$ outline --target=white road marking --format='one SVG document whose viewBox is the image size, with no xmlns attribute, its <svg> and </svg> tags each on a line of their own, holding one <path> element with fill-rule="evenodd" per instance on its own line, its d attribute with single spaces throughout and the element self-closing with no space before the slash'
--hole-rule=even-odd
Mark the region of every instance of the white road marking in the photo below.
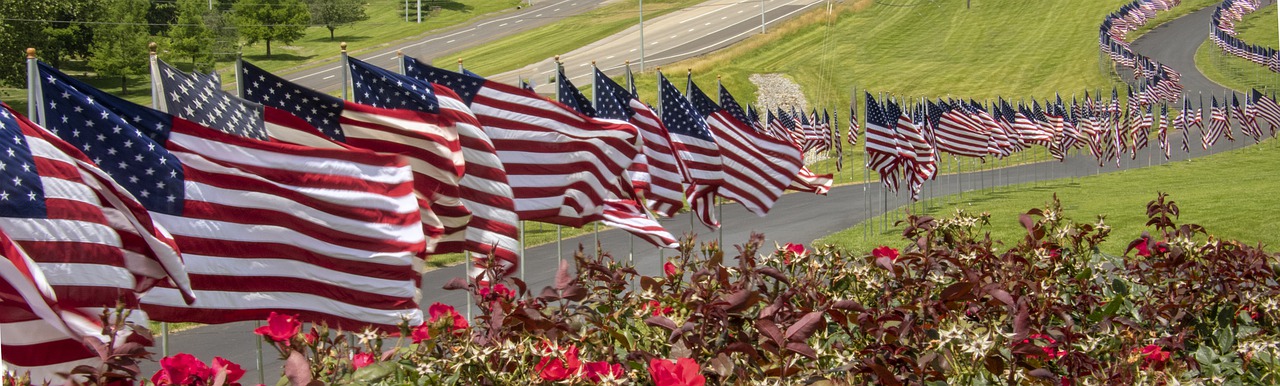
<svg viewBox="0 0 1280 386">
<path fill-rule="evenodd" d="M 322 80 L 327 80 L 336 77 L 336 75 L 332 75 L 322 78 Z"/>
<path fill-rule="evenodd" d="M 727 8 L 734 6 L 738 4 L 730 4 L 704 13 L 685 20 L 680 22 L 680 24 L 686 23 L 686 22 L 695 20 L 704 16 L 711 15 L 719 12 Z"/>
<path fill-rule="evenodd" d="M 606 59 L 611 59 L 615 57 L 615 55 L 609 55 L 611 56 L 607 56 Z"/>
<path fill-rule="evenodd" d="M 448 41 L 447 40 L 446 44 L 455 42 L 456 40 L 457 39 L 452 39 Z"/>
<path fill-rule="evenodd" d="M 504 23 L 502 24 L 501 24 L 497 27 L 502 27 L 507 25 L 510 23 Z"/>
</svg>

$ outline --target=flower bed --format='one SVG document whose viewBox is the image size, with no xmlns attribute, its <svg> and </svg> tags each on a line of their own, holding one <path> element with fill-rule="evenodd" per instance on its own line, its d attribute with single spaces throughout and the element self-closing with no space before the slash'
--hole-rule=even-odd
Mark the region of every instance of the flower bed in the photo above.
<svg viewBox="0 0 1280 386">
<path fill-rule="evenodd" d="M 788 244 L 763 253 L 760 235 L 738 248 L 732 260 L 713 242 L 694 250 L 691 239 L 657 277 L 644 276 L 607 254 L 576 254 L 576 270 L 562 263 L 553 285 L 535 292 L 516 278 L 476 285 L 457 278 L 444 289 L 469 291 L 476 300 L 480 315 L 469 322 L 447 305 L 431 305 L 429 323 L 403 328 L 398 337 L 365 332 L 353 337 L 320 327 L 304 330 L 287 316 L 277 315 L 258 331 L 286 359 L 285 376 L 294 384 L 516 384 L 539 383 L 689 385 L 718 384 L 931 384 L 935 383 L 1148 384 L 1194 382 L 1280 384 L 1280 285 L 1277 281 L 1280 259 L 1258 247 L 1214 237 L 1200 226 L 1176 224 L 1178 206 L 1162 194 L 1147 206 L 1149 234 L 1135 235 L 1124 256 L 1104 255 L 1096 246 L 1111 234 L 1103 218 L 1083 223 L 1067 218 L 1056 201 L 1017 218 L 1027 231 L 1022 240 L 993 241 L 982 231 L 990 216 L 960 212 L 947 219 L 912 216 L 900 223 L 908 248 L 879 247 L 866 254 Z M 168 374 L 216 374 L 193 358 L 178 358 L 168 363 L 193 363 L 194 370 L 168 369 Z M 230 367 L 217 359 L 214 368 Z"/>
</svg>

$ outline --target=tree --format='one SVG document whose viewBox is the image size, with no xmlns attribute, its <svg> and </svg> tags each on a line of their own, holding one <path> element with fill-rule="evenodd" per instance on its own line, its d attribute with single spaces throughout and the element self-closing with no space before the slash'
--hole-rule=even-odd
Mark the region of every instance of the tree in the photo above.
<svg viewBox="0 0 1280 386">
<path fill-rule="evenodd" d="M 271 56 L 271 41 L 276 40 L 287 44 L 302 37 L 306 27 L 310 21 L 310 16 L 306 6 L 299 0 L 241 0 L 236 2 L 233 8 L 236 16 L 236 21 L 241 35 L 249 45 L 265 40 L 267 57 Z"/>
<path fill-rule="evenodd" d="M 191 58 L 191 63 L 196 70 L 206 71 L 211 70 L 214 62 L 213 53 L 216 37 L 214 31 L 209 28 L 207 19 L 211 19 L 213 11 L 209 10 L 205 0 L 179 0 L 177 4 L 178 11 L 177 22 L 170 30 L 170 49 L 177 54 Z"/>
<path fill-rule="evenodd" d="M 127 94 L 127 76 L 145 73 L 148 65 L 147 46 L 149 38 L 146 20 L 149 0 L 114 0 L 107 3 L 99 19 L 100 23 L 95 25 L 93 29 L 94 36 L 89 63 L 101 76 L 119 76 L 121 81 L 121 91 Z"/>
<path fill-rule="evenodd" d="M 365 12 L 365 5 L 364 0 L 311 0 L 309 5 L 312 23 L 321 25 L 328 29 L 330 33 L 330 41 L 334 40 L 334 30 L 341 26 L 369 19 Z"/>
<path fill-rule="evenodd" d="M 0 82 L 18 87 L 25 87 L 25 61 L 19 59 L 24 57 L 26 48 L 31 47 L 37 48 L 42 59 L 57 67 L 67 58 L 88 56 L 93 33 L 85 22 L 92 21 L 102 5 L 102 1 L 54 0 L 36 1 L 0 1 L 0 14 L 24 20 L 11 20 L 0 23 Z M 72 22 L 68 23 L 53 23 L 54 20 Z"/>
</svg>

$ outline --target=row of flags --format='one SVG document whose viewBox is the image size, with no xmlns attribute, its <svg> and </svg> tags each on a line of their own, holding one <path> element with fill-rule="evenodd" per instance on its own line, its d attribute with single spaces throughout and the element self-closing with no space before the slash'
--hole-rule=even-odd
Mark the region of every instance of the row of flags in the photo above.
<svg viewBox="0 0 1280 386">
<path fill-rule="evenodd" d="M 1134 79 L 1143 79 L 1138 85 L 1140 97 L 1172 103 L 1177 103 L 1183 88 L 1180 82 L 1180 74 L 1171 68 L 1148 57 L 1135 53 L 1126 38 L 1127 34 L 1147 24 L 1160 11 L 1165 11 L 1181 4 L 1179 0 L 1135 0 L 1105 17 L 1099 28 L 1099 46 L 1102 53 L 1121 66 L 1132 68 L 1134 72 Z"/>
<path fill-rule="evenodd" d="M 1266 67 L 1274 72 L 1280 72 L 1280 53 L 1275 49 L 1259 45 L 1249 44 L 1236 37 L 1235 23 L 1242 20 L 1244 16 L 1257 10 L 1262 6 L 1261 0 L 1226 0 L 1219 4 L 1215 9 L 1211 19 L 1211 26 L 1209 39 L 1223 51 Z"/>
<path fill-rule="evenodd" d="M 242 61 L 236 65 L 238 96 L 222 90 L 222 79 L 214 74 L 186 73 L 152 57 L 153 107 L 140 106 L 97 89 L 42 62 L 32 61 L 30 88 L 34 110 L 30 119 L 5 108 L 0 117 L 8 157 L 0 164 L 0 248 L 9 263 L 0 264 L 0 297 L 18 300 L 0 305 L 5 363 L 51 381 L 75 365 L 95 363 L 97 355 L 84 341 L 106 342 L 96 316 L 119 301 L 140 321 L 218 323 L 264 319 L 271 311 L 299 315 L 304 320 L 350 330 L 373 329 L 394 330 L 401 322 L 422 323 L 418 292 L 422 263 L 432 254 L 466 252 L 478 255 L 474 276 L 490 267 L 509 274 L 519 265 L 519 221 L 538 221 L 578 227 L 596 220 L 628 231 L 660 247 L 676 247 L 677 241 L 655 218 L 674 216 L 686 203 L 706 226 L 719 226 L 713 210 L 717 198 L 736 201 L 763 217 L 786 189 L 826 193 L 832 175 L 817 175 L 803 166 L 803 152 L 837 141 L 774 132 L 743 109 L 721 85 L 715 102 L 689 78 L 682 93 L 660 73 L 660 113 L 640 101 L 633 87 L 623 87 L 597 70 L 591 100 L 562 78 L 560 101 L 551 101 L 527 89 L 493 82 L 472 73 L 443 70 L 406 56 L 398 73 L 343 56 L 352 81 L 352 101 L 308 89 Z M 806 130 L 830 130 L 826 119 Z"/>
<path fill-rule="evenodd" d="M 1130 90 L 1127 102 L 1122 105 L 1117 90 L 1113 90 L 1110 100 L 1105 100 L 1096 92 L 1092 98 L 1086 91 L 1082 101 L 1074 97 L 1066 104 L 1060 96 L 1050 102 L 1013 103 L 1002 98 L 992 103 L 958 100 L 904 100 L 866 94 L 866 167 L 877 172 L 886 188 L 897 191 L 900 182 L 905 181 L 912 198 L 918 200 L 924 182 L 936 177 L 938 159 L 945 153 L 956 157 L 1003 158 L 1035 146 L 1045 147 L 1052 157 L 1062 161 L 1072 149 L 1086 149 L 1099 161 L 1099 167 L 1113 160 L 1119 167 L 1121 158 L 1127 151 L 1133 159 L 1139 150 L 1147 147 L 1152 131 L 1166 159 L 1170 158 L 1169 130 L 1181 131 L 1181 150 L 1190 152 L 1192 127 L 1200 128 L 1202 148 L 1213 146 L 1223 136 L 1233 141 L 1232 126 L 1239 126 L 1242 133 L 1260 142 L 1264 134 L 1260 123 L 1267 123 L 1272 138 L 1280 124 L 1280 107 L 1273 96 L 1268 97 L 1253 89 L 1242 107 L 1236 94 L 1224 95 L 1221 104 L 1214 95 L 1207 110 L 1202 98 L 1197 109 L 1186 95 L 1181 98 L 1182 107 L 1175 118 L 1170 118 L 1168 104 L 1139 98 Z M 851 127 L 850 139 L 855 135 Z"/>
</svg>

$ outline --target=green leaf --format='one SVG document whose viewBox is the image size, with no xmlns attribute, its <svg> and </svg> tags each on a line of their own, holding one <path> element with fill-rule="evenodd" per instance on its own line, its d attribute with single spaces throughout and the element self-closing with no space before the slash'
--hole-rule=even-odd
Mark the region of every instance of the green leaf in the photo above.
<svg viewBox="0 0 1280 386">
<path fill-rule="evenodd" d="M 367 384 L 381 379 L 393 374 L 397 366 L 395 362 L 380 362 L 364 367 L 355 371 L 353 375 L 353 379 L 356 383 Z"/>
<path fill-rule="evenodd" d="M 1112 290 L 1117 294 L 1125 296 L 1129 295 L 1129 287 L 1120 279 L 1117 278 L 1112 280 Z"/>
</svg>

